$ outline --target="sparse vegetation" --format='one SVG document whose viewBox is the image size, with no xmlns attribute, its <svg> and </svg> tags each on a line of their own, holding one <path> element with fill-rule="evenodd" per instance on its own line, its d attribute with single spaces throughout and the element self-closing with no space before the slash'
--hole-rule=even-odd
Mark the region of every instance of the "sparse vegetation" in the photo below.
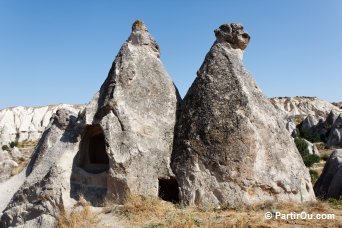
<svg viewBox="0 0 342 228">
<path fill-rule="evenodd" d="M 341 221 L 341 214 L 340 205 L 336 204 L 338 206 L 330 207 L 331 204 L 318 200 L 319 201 L 302 204 L 294 203 L 268 202 L 247 206 L 243 206 L 238 209 L 234 209 L 230 207 L 213 208 L 197 207 L 180 207 L 179 205 L 166 202 L 154 197 L 130 196 L 123 206 L 111 206 L 116 209 L 107 211 L 103 213 L 113 213 L 114 218 L 118 216 L 124 227 L 142 227 L 146 228 L 163 227 L 183 228 L 184 227 L 277 227 L 285 225 L 294 224 L 301 227 L 326 227 L 326 221 L 316 220 L 298 220 L 294 221 L 288 220 L 275 219 L 267 220 L 264 217 L 266 212 L 271 212 L 278 211 L 282 213 L 296 212 L 300 212 L 304 211 L 308 213 L 335 213 L 338 219 L 329 221 L 329 227 L 338 227 Z"/>
<path fill-rule="evenodd" d="M 315 184 L 319 177 L 318 172 L 315 170 L 310 169 L 309 171 L 311 179 L 312 184 Z"/>
<path fill-rule="evenodd" d="M 38 144 L 39 140 L 23 140 L 25 141 L 18 142 L 18 143 L 17 147 L 20 148 L 34 147 Z"/>
<path fill-rule="evenodd" d="M 336 206 L 342 206 L 342 200 L 340 199 L 329 198 L 328 200 L 329 204 Z"/>
<path fill-rule="evenodd" d="M 320 157 L 317 155 L 313 155 L 309 154 L 308 156 L 304 157 L 303 158 L 303 159 L 305 166 L 310 167 L 315 163 L 319 163 L 320 161 Z"/>
<path fill-rule="evenodd" d="M 305 139 L 311 142 L 312 143 L 320 142 L 321 140 L 319 133 L 316 132 L 311 130 L 300 130 L 300 137 Z"/>
<path fill-rule="evenodd" d="M 96 227 L 99 221 L 98 217 L 96 213 L 92 212 L 90 204 L 81 196 L 78 204 L 76 204 L 70 213 L 66 212 L 63 207 L 60 210 L 60 214 L 58 218 L 57 217 L 58 225 L 56 225 L 60 228 L 89 228 Z"/>
<path fill-rule="evenodd" d="M 298 117 L 295 117 L 295 124 L 296 126 L 301 125 L 299 124 L 303 121 L 301 117 L 300 116 L 296 116 Z"/>
<path fill-rule="evenodd" d="M 316 163 L 320 162 L 320 157 L 317 155 L 310 154 L 308 148 L 309 145 L 308 144 L 304 139 L 298 137 L 296 138 L 295 139 L 295 143 L 299 152 L 303 159 L 304 163 L 307 167 L 311 167 L 314 163 Z"/>
</svg>

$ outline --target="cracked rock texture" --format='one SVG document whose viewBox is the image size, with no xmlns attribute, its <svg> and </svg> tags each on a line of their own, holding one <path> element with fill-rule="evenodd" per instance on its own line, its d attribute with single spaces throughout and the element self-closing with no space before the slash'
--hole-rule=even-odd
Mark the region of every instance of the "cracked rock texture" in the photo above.
<svg viewBox="0 0 342 228">
<path fill-rule="evenodd" d="M 56 218 L 62 205 L 65 206 L 65 202 L 72 202 L 70 195 L 70 177 L 72 169 L 73 159 L 78 150 L 77 138 L 79 130 L 78 125 L 80 124 L 76 118 L 77 113 L 73 113 L 68 110 L 61 109 L 54 114 L 48 126 L 38 144 L 24 173 L 24 183 L 20 186 L 3 212 L 0 224 L 1 227 L 14 227 L 24 225 L 27 227 L 52 227 L 56 226 Z"/>
<path fill-rule="evenodd" d="M 172 150 L 177 107 L 180 100 L 178 92 L 160 59 L 159 47 L 150 34 L 142 21 L 136 21 L 132 27 L 132 32 L 127 41 L 123 44 L 101 89 L 81 112 L 76 113 L 64 109 L 58 110 L 52 118 L 48 127 L 45 131 L 34 152 L 25 173 L 25 181 L 5 209 L 1 218 L 1 227 L 18 226 L 24 225 L 30 227 L 52 227 L 56 225 L 56 218 L 62 208 L 67 211 L 77 202 L 80 194 L 94 205 L 101 204 L 105 196 L 119 203 L 123 202 L 127 193 L 158 196 L 159 179 L 168 180 L 174 176 L 170 167 L 170 161 Z"/>
<path fill-rule="evenodd" d="M 121 48 L 103 85 L 86 110 L 86 125 L 99 124 L 103 130 L 107 145 L 107 152 L 111 162 L 109 171 L 107 195 L 118 202 L 122 202 L 126 193 L 158 196 L 158 179 L 167 179 L 173 176 L 170 166 L 170 159 L 172 150 L 176 111 L 180 98 L 178 92 L 160 59 L 159 47 L 150 34 L 142 21 L 136 21 L 132 27 L 132 32 L 127 41 Z"/>
<path fill-rule="evenodd" d="M 268 201 L 292 201 L 299 202 L 315 200 L 310 178 L 308 171 L 304 165 L 293 141 L 287 131 L 279 113 L 264 95 L 242 63 L 243 50 L 247 45 L 250 38 L 243 30 L 243 26 L 236 24 L 226 24 L 215 30 L 216 40 L 205 58 L 204 62 L 197 73 L 197 77 L 182 102 L 179 119 L 177 122 L 175 140 L 171 166 L 176 176 L 180 189 L 180 197 L 183 204 L 190 205 L 206 205 L 213 206 L 224 205 L 237 206 L 243 204 L 250 204 Z"/>
</svg>

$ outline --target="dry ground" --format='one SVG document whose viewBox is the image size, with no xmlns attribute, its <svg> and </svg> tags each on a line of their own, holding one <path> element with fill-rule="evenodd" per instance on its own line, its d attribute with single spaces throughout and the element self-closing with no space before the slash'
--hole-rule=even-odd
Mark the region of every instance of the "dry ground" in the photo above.
<svg viewBox="0 0 342 228">
<path fill-rule="evenodd" d="M 119 206 L 108 202 L 102 209 L 90 207 L 88 203 L 83 209 L 78 209 L 69 214 L 63 214 L 59 221 L 59 227 L 142 227 L 146 228 L 165 227 L 179 228 L 202 227 L 342 227 L 342 206 L 320 201 L 304 204 L 286 203 L 267 203 L 256 205 L 249 207 L 240 207 L 233 209 L 224 208 L 218 209 L 195 208 L 187 207 L 182 208 L 178 205 L 163 201 L 157 198 L 135 196 L 131 196 L 124 205 Z M 317 214 L 318 213 L 334 214 L 336 219 L 328 220 L 299 220 L 265 219 L 265 212 L 276 212 L 289 213 L 294 212 L 299 213 L 303 211 L 307 213 Z"/>
</svg>

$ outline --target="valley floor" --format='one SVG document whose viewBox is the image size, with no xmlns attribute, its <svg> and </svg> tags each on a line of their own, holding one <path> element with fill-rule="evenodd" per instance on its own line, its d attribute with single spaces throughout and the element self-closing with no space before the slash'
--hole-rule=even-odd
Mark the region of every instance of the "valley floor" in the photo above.
<svg viewBox="0 0 342 228">
<path fill-rule="evenodd" d="M 194 208 L 188 207 L 182 208 L 178 205 L 155 198 L 149 198 L 137 196 L 133 196 L 122 206 L 108 203 L 102 208 L 94 208 L 85 202 L 82 209 L 79 208 L 70 214 L 62 216 L 59 220 L 59 227 L 142 227 L 146 228 L 163 227 L 172 227 L 176 228 L 191 227 L 342 227 L 342 206 L 339 201 L 329 203 L 320 201 L 305 204 L 283 203 L 266 203 L 249 207 L 243 207 L 232 209 L 216 209 Z M 315 215 L 320 214 L 332 214 L 336 217 L 332 219 L 290 219 L 272 218 L 267 220 L 264 215 L 268 212 L 274 213 L 279 212 L 285 214 L 298 214 L 302 212 Z"/>
</svg>

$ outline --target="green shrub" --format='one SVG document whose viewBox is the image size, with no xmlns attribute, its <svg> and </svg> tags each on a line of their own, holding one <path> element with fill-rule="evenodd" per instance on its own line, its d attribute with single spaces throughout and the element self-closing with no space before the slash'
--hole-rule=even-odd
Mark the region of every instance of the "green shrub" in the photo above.
<svg viewBox="0 0 342 228">
<path fill-rule="evenodd" d="M 328 201 L 330 204 L 337 206 L 341 206 L 342 205 L 342 201 L 340 198 L 340 200 L 332 198 L 329 198 Z"/>
<path fill-rule="evenodd" d="M 316 170 L 312 170 L 310 169 L 309 171 L 312 183 L 313 185 L 318 179 L 318 172 Z"/>
<path fill-rule="evenodd" d="M 309 154 L 308 146 L 309 146 L 307 142 L 303 139 L 298 137 L 296 138 L 295 139 L 295 143 L 298 150 L 302 157 L 308 156 Z"/>
<path fill-rule="evenodd" d="M 10 149 L 7 145 L 3 145 L 2 148 L 3 151 L 8 151 L 9 153 Z"/>
<path fill-rule="evenodd" d="M 308 154 L 310 155 L 303 157 L 304 164 L 308 167 L 310 167 L 315 163 L 319 163 L 320 161 L 320 157 L 317 155 Z"/>
<path fill-rule="evenodd" d="M 308 144 L 304 139 L 298 137 L 296 138 L 295 139 L 295 143 L 299 152 L 303 159 L 304 163 L 307 167 L 311 167 L 314 163 L 318 163 L 320 161 L 320 157 L 319 156 L 310 154 L 308 148 L 309 145 Z"/>
<path fill-rule="evenodd" d="M 315 132 L 311 130 L 301 130 L 300 132 L 300 136 L 305 139 L 311 142 L 312 143 L 320 142 L 321 141 L 321 137 L 320 137 L 319 133 Z"/>
</svg>

